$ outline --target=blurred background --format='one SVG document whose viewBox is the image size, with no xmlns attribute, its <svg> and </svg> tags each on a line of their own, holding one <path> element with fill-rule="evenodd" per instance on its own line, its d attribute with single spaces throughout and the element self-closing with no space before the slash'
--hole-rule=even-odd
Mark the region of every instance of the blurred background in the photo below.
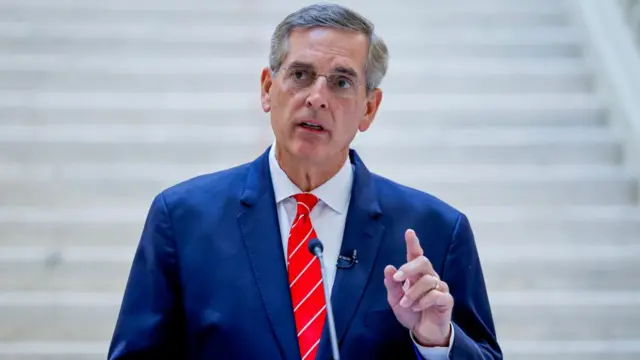
<svg viewBox="0 0 640 360">
<path fill-rule="evenodd" d="M 640 359 L 640 208 L 638 203 L 640 164 L 640 1 L 594 0 L 398 0 L 390 1 L 352 0 L 340 1 L 372 19 L 391 50 L 390 70 L 381 87 L 386 91 L 379 115 L 371 130 L 358 136 L 354 144 L 373 171 L 436 195 L 468 214 L 474 228 L 492 303 L 499 339 L 509 360 L 601 359 L 618 360 Z M 184 179 L 253 160 L 273 141 L 268 119 L 259 107 L 259 76 L 268 59 L 268 41 L 275 26 L 286 15 L 311 1 L 263 0 L 0 0 L 0 360 L 104 360 L 133 254 L 151 199 L 162 189 Z"/>
</svg>

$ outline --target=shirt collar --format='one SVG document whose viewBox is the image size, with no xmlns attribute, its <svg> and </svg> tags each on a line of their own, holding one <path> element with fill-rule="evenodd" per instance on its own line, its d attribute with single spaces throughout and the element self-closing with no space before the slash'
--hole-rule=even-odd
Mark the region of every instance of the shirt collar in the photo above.
<svg viewBox="0 0 640 360">
<path fill-rule="evenodd" d="M 350 199 L 353 180 L 353 169 L 348 158 L 347 159 L 337 174 L 336 174 L 326 182 L 317 188 L 311 191 L 317 198 L 339 214 L 346 213 Z M 269 164 L 276 202 L 279 203 L 288 198 L 294 195 L 302 192 L 289 178 L 282 169 L 277 161 L 275 154 L 275 142 L 271 147 L 269 154 Z"/>
</svg>

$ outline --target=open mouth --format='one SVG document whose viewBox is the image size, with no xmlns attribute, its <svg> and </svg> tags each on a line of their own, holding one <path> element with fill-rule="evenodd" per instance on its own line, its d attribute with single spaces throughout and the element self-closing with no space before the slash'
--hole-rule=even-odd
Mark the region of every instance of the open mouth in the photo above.
<svg viewBox="0 0 640 360">
<path fill-rule="evenodd" d="M 302 127 L 309 130 L 316 131 L 324 131 L 324 128 L 320 125 L 307 122 L 303 122 L 299 125 Z"/>
</svg>

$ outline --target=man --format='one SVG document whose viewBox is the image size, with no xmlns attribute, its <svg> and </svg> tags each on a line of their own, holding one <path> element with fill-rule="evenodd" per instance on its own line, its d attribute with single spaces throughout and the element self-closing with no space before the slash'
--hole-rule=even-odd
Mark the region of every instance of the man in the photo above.
<svg viewBox="0 0 640 360">
<path fill-rule="evenodd" d="M 323 4 L 306 7 L 286 17 L 273 34 L 269 66 L 261 74 L 261 101 L 264 112 L 270 112 L 276 143 L 252 163 L 192 179 L 161 192 L 152 203 L 135 257 L 109 352 L 109 359 L 330 359 L 331 347 L 325 321 L 327 313 L 319 262 L 307 249 L 308 240 L 318 237 L 323 243 L 341 358 L 346 359 L 501 359 L 479 259 L 468 220 L 464 215 L 432 196 L 397 184 L 369 172 L 350 144 L 358 131 L 365 132 L 372 123 L 383 97 L 379 85 L 387 70 L 388 50 L 367 19 L 338 5 Z"/>
</svg>

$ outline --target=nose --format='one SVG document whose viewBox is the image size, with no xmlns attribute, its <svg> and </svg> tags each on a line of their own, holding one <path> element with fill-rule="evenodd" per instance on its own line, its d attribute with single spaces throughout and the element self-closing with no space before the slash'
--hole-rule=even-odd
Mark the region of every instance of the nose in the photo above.
<svg viewBox="0 0 640 360">
<path fill-rule="evenodd" d="M 328 91 L 326 78 L 323 76 L 319 76 L 311 88 L 310 92 L 306 100 L 306 105 L 308 108 L 319 109 L 328 109 L 328 103 L 329 95 Z"/>
</svg>

